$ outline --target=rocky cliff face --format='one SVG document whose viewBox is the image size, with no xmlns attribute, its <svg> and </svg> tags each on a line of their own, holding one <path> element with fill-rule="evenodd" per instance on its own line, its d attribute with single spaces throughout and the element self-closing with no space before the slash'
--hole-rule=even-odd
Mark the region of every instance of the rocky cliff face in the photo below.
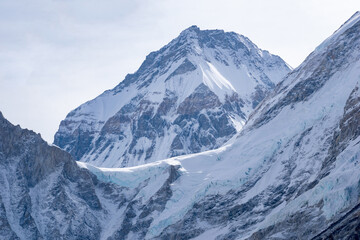
<svg viewBox="0 0 360 240">
<path fill-rule="evenodd" d="M 150 53 L 137 72 L 128 75 L 119 85 L 72 111 L 60 125 L 59 130 L 56 134 L 54 143 L 69 152 L 75 159 L 100 166 L 113 167 L 133 166 L 165 158 L 213 149 L 222 145 L 239 131 L 250 113 L 258 104 L 290 70 L 281 58 L 260 49 L 244 36 L 219 30 L 202 31 L 194 25 L 184 31 L 175 39 L 158 51 Z"/>
<path fill-rule="evenodd" d="M 70 155 L 56 147 L 48 146 L 46 142 L 42 140 L 40 136 L 31 131 L 23 130 L 18 126 L 13 126 L 0 115 L 0 183 L 1 205 L 0 205 L 2 228 L 1 236 L 10 239 L 46 239 L 73 238 L 77 236 L 92 239 L 98 239 L 100 226 L 98 216 L 103 215 L 104 210 L 95 192 L 96 179 L 90 172 L 80 169 L 72 159 Z"/>
<path fill-rule="evenodd" d="M 145 236 L 146 228 L 154 220 L 148 215 L 163 210 L 167 201 L 171 196 L 170 184 L 178 178 L 177 167 L 165 163 L 160 171 L 154 173 L 162 176 L 148 176 L 139 185 L 130 188 L 98 180 L 96 176 L 86 169 L 78 167 L 77 163 L 72 159 L 71 155 L 55 146 L 49 146 L 40 136 L 31 131 L 22 129 L 18 126 L 14 126 L 5 119 L 0 112 L 0 239 L 114 239 L 125 239 L 130 231 L 141 231 L 138 236 Z M 145 187 L 149 187 L 155 191 L 145 206 L 143 191 Z M 162 186 L 149 186 L 149 182 L 154 183 L 160 177 Z M 132 209 L 136 209 L 136 214 L 140 214 L 136 223 L 133 225 L 134 213 Z"/>
</svg>

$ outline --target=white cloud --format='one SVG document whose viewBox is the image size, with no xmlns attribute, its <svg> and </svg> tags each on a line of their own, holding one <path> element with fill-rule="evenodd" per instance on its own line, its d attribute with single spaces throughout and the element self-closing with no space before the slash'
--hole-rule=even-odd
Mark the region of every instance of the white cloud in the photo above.
<svg viewBox="0 0 360 240">
<path fill-rule="evenodd" d="M 167 0 L 150 1 L 146 0 L 110 0 L 104 1 L 96 0 L 82 1 L 58 0 L 54 1 L 38 0 L 30 1 L 20 0 L 0 1 L 0 109 L 10 121 L 41 133 L 45 139 L 51 142 L 58 125 L 68 112 L 82 103 L 96 96 L 105 90 L 113 87 L 121 81 L 127 73 L 135 71 L 150 51 L 157 50 L 179 34 L 183 29 L 195 24 L 202 29 L 223 29 L 227 31 L 235 31 L 248 37 L 260 47 L 280 56 L 293 66 L 298 65 L 317 45 L 334 31 L 360 7 L 359 0 L 334 1 L 330 0 L 314 0 L 293 1 L 285 0 L 219 1 L 201 0 L 195 1 L 185 0 L 181 1 Z"/>
</svg>

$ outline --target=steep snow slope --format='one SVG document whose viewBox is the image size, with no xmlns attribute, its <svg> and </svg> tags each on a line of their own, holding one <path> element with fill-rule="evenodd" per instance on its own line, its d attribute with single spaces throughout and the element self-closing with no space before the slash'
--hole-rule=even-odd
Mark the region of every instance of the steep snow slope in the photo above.
<svg viewBox="0 0 360 240">
<path fill-rule="evenodd" d="M 82 166 L 88 168 L 101 179 L 111 181 L 127 187 L 126 180 L 131 172 L 131 183 L 137 185 L 142 184 L 144 172 L 158 172 L 161 166 L 172 165 L 178 167 L 179 178 L 171 184 L 166 206 L 152 215 L 153 220 L 146 231 L 145 238 L 178 239 L 246 239 L 289 239 L 293 238 L 308 239 L 315 237 L 359 204 L 360 194 L 360 100 L 359 90 L 360 72 L 360 14 L 356 13 L 353 17 L 311 54 L 300 67 L 296 69 L 278 85 L 273 95 L 263 102 L 251 118 L 245 128 L 234 142 L 216 150 L 185 156 L 132 168 L 116 169 L 106 169 L 98 168 L 82 163 Z M 139 230 L 135 227 L 143 218 L 136 213 L 148 202 L 144 201 L 128 212 L 131 217 L 126 229 L 130 229 L 125 238 L 139 238 Z M 357 236 L 356 224 L 349 224 L 349 228 L 345 230 L 343 237 Z M 145 195 L 151 194 L 152 190 L 148 188 Z"/>
<path fill-rule="evenodd" d="M 126 76 L 125 80 L 113 89 L 105 92 L 96 98 L 82 105 L 70 113 L 60 125 L 59 130 L 56 134 L 54 143 L 72 154 L 76 159 L 99 166 L 116 167 L 133 166 L 165 158 L 212 149 L 222 145 L 239 131 L 249 115 L 256 106 L 281 79 L 289 72 L 289 68 L 281 58 L 260 49 L 247 38 L 232 32 L 226 32 L 219 30 L 209 30 L 201 31 L 195 25 L 182 32 L 179 36 L 157 52 L 150 53 L 137 72 Z"/>
</svg>

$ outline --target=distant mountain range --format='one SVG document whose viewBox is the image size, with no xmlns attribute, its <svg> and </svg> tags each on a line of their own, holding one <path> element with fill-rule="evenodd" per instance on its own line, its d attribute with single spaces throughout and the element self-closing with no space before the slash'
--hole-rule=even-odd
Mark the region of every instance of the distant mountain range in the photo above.
<svg viewBox="0 0 360 240">
<path fill-rule="evenodd" d="M 310 54 L 302 64 L 287 75 L 288 67 L 281 59 L 257 48 L 240 35 L 218 31 L 201 31 L 194 27 L 185 30 L 179 37 L 157 52 L 150 54 L 137 72 L 129 76 L 116 87 L 74 110 L 62 123 L 56 138 L 69 153 L 55 146 L 49 146 L 38 134 L 11 124 L 0 114 L 0 239 L 7 239 L 250 239 L 360 239 L 360 15 L 358 11 L 332 35 Z M 164 155 L 179 156 L 156 162 L 157 151 L 165 150 Z M 217 143 L 202 144 L 200 136 L 213 136 Z M 171 148 L 176 138 L 180 139 L 183 148 Z M 133 167 L 115 168 L 103 168 L 107 165 L 119 166 L 138 165 Z M 173 129 L 172 138 L 166 134 Z M 248 75 L 240 75 L 248 68 Z M 282 80 L 274 75 L 285 76 Z M 154 150 L 147 150 L 154 144 Z M 195 144 L 201 145 L 197 150 Z"/>
</svg>

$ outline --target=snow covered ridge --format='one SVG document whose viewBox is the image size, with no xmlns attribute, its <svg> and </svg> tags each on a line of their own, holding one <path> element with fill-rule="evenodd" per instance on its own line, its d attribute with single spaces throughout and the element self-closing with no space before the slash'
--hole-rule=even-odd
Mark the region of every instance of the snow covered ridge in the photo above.
<svg viewBox="0 0 360 240">
<path fill-rule="evenodd" d="M 75 159 L 102 167 L 119 167 L 134 166 L 175 156 L 200 152 L 220 147 L 240 130 L 251 112 L 258 104 L 290 70 L 289 66 L 279 57 L 260 49 L 246 37 L 232 32 L 225 32 L 221 30 L 201 30 L 194 25 L 184 31 L 175 39 L 158 51 L 150 53 L 135 74 L 129 74 L 119 85 L 72 111 L 60 125 L 54 143 L 70 153 Z"/>
<path fill-rule="evenodd" d="M 96 168 L 83 163 L 78 163 L 93 172 L 101 179 L 122 183 L 127 177 L 128 170 L 140 182 L 143 171 L 158 172 L 166 166 L 176 166 L 179 178 L 171 184 L 171 196 L 161 212 L 154 215 L 154 219 L 146 232 L 145 238 L 180 239 L 265 239 L 273 238 L 286 239 L 296 238 L 301 239 L 322 238 L 332 235 L 335 239 L 342 238 L 346 239 L 357 234 L 355 229 L 360 223 L 358 218 L 360 199 L 360 104 L 359 92 L 360 72 L 360 18 L 350 24 L 346 24 L 322 44 L 321 51 L 317 48 L 300 67 L 296 69 L 283 80 L 272 95 L 258 108 L 238 138 L 231 143 L 215 150 L 173 158 L 133 168 L 113 169 Z M 127 237 L 136 239 L 140 235 L 133 229 Z M 139 215 L 135 215 L 131 218 L 134 223 L 139 222 Z M 144 196 L 152 195 L 145 190 Z"/>
</svg>

